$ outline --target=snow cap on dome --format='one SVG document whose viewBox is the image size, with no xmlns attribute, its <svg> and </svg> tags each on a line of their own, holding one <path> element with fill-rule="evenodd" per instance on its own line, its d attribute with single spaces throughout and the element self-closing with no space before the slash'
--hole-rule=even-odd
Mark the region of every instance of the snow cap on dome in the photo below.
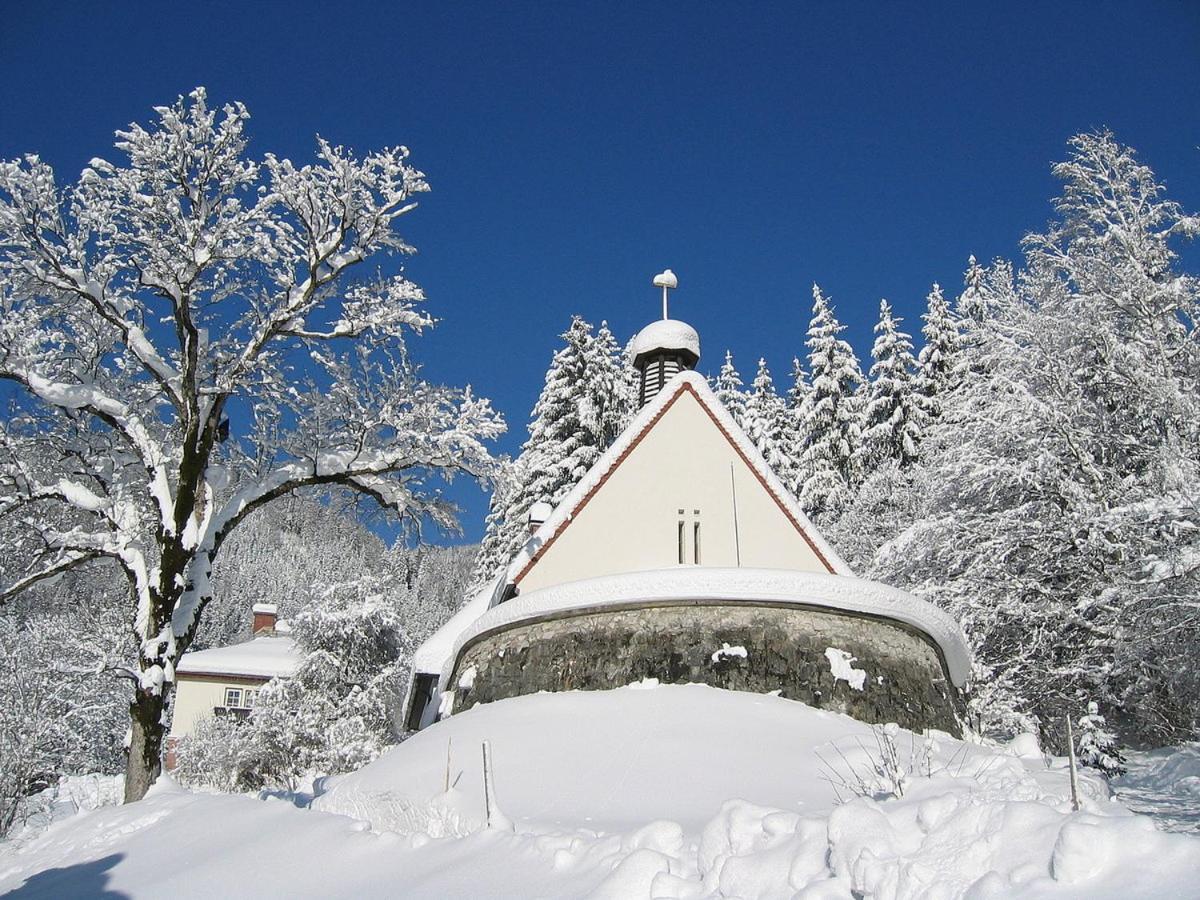
<svg viewBox="0 0 1200 900">
<path fill-rule="evenodd" d="M 635 367 L 644 357 L 659 351 L 680 351 L 694 358 L 690 362 L 693 366 L 700 356 L 700 345 L 698 333 L 693 327 L 682 321 L 671 319 L 665 319 L 653 322 L 641 330 L 634 339 L 631 350 Z"/>
</svg>

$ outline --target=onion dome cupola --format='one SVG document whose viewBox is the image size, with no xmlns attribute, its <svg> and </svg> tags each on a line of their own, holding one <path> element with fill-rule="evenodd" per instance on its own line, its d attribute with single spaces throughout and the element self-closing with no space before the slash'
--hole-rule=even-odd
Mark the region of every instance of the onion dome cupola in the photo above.
<svg viewBox="0 0 1200 900">
<path fill-rule="evenodd" d="M 674 375 L 683 370 L 694 369 L 700 357 L 699 333 L 687 323 L 669 318 L 668 309 L 668 291 L 677 287 L 678 281 L 674 273 L 668 269 L 653 278 L 652 284 L 663 290 L 663 318 L 643 328 L 634 339 L 631 349 L 633 366 L 640 372 L 639 409 L 654 398 Z"/>
</svg>

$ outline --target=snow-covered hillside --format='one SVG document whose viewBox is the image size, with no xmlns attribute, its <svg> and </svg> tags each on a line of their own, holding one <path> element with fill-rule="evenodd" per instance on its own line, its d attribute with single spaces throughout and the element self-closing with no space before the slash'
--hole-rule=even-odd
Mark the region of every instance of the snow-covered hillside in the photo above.
<svg viewBox="0 0 1200 900">
<path fill-rule="evenodd" d="M 339 780 L 306 810 L 281 800 L 189 793 L 166 782 L 136 805 L 95 810 L 54 826 L 42 837 L 0 854 L 0 889 L 24 897 L 117 896 L 143 897 L 286 896 L 740 898 L 1110 898 L 1195 896 L 1200 873 L 1200 838 L 1163 832 L 1110 799 L 1101 780 L 1083 778 L 1083 811 L 1071 813 L 1068 778 L 1060 761 L 1047 762 L 1028 739 L 999 750 L 880 729 L 778 698 L 689 686 L 643 685 L 616 691 L 533 695 L 480 706 L 421 733 L 362 770 Z M 492 828 L 485 828 L 481 745 L 486 739 L 492 749 L 496 810 Z"/>
</svg>

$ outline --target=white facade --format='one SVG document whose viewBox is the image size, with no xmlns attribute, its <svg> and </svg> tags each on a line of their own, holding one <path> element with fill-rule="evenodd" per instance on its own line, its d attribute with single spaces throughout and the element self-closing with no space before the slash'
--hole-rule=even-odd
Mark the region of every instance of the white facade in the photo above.
<svg viewBox="0 0 1200 900">
<path fill-rule="evenodd" d="M 771 474 L 751 464 L 746 449 L 737 443 L 733 421 L 722 422 L 718 404 L 701 377 L 689 372 L 677 376 L 663 392 L 663 402 L 651 405 L 658 418 L 641 432 L 635 431 L 601 478 L 573 503 L 569 496 L 562 506 L 572 507 L 568 516 L 553 517 L 534 538 L 544 543 L 513 579 L 522 594 L 573 581 L 623 573 L 656 570 L 675 565 L 723 568 L 745 567 L 829 574 L 839 566 L 831 550 L 814 538 L 815 532 Z"/>
</svg>

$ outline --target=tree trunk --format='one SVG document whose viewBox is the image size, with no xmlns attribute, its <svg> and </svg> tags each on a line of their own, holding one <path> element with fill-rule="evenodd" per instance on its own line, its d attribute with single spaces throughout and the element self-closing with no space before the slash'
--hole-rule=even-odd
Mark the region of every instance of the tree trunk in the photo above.
<svg viewBox="0 0 1200 900">
<path fill-rule="evenodd" d="M 162 693 L 155 696 L 139 689 L 130 705 L 131 717 L 131 735 L 127 761 L 124 790 L 124 803 L 140 800 L 161 774 L 163 745 L 167 728 L 163 722 L 163 714 L 166 704 L 166 685 Z"/>
</svg>

